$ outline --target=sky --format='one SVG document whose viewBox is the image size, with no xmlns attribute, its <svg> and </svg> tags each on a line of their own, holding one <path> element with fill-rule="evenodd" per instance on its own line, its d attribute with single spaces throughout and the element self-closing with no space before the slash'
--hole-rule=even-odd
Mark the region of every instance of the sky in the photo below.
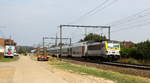
<svg viewBox="0 0 150 83">
<path fill-rule="evenodd" d="M 42 37 L 55 37 L 57 32 L 57 35 L 59 35 L 59 30 L 58 26 L 61 24 L 67 24 L 88 25 L 94 25 L 103 26 L 107 25 L 111 26 L 111 39 L 113 40 L 117 40 L 121 41 L 125 40 L 129 41 L 138 42 L 144 41 L 150 39 L 150 29 L 148 24 L 150 24 L 150 21 L 148 16 L 150 13 L 150 11 L 146 11 L 146 13 L 141 13 L 139 16 L 133 15 L 149 8 L 150 8 L 150 0 L 0 0 L 0 37 L 10 38 L 10 37 L 15 40 L 18 44 L 19 45 L 27 45 L 31 46 L 41 44 L 42 40 Z M 79 41 L 80 39 L 84 37 L 85 32 L 83 28 L 69 28 L 65 27 L 63 30 L 63 37 L 67 37 L 72 38 L 73 42 Z M 94 33 L 102 34 L 107 36 L 107 30 L 105 29 L 89 29 L 88 28 L 87 33 L 96 32 Z M 88 12 L 105 2 L 106 1 L 108 2 L 89 14 L 86 13 Z M 146 17 L 142 18 L 145 14 L 147 15 Z M 49 40 L 49 42 L 54 42 L 53 40 Z M 124 19 L 122 20 L 120 22 L 120 19 Z M 128 22 L 132 20 L 134 21 L 130 22 Z M 137 19 L 140 18 L 142 19 Z"/>
</svg>

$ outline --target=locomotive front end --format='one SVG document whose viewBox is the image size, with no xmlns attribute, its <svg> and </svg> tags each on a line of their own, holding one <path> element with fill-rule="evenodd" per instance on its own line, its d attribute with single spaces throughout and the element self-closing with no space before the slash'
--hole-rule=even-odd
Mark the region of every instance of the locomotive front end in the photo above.
<svg viewBox="0 0 150 83">
<path fill-rule="evenodd" d="M 105 47 L 106 45 L 105 49 L 106 47 L 106 53 L 105 53 L 109 59 L 110 58 L 112 60 L 116 60 L 120 58 L 120 43 L 116 42 L 108 41 L 110 42 L 105 42 Z"/>
</svg>

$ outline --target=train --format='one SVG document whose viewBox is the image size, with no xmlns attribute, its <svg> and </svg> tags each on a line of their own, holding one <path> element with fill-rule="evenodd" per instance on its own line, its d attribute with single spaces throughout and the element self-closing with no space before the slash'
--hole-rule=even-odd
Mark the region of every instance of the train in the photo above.
<svg viewBox="0 0 150 83">
<path fill-rule="evenodd" d="M 119 59 L 121 57 L 120 54 L 120 43 L 115 41 L 104 41 L 100 42 L 85 42 L 75 43 L 70 45 L 66 45 L 62 46 L 62 48 L 60 51 L 60 47 L 56 47 L 50 48 L 48 50 L 50 54 L 50 55 L 54 56 L 63 57 L 75 57 L 87 59 L 91 59 L 106 60 L 111 61 Z"/>
</svg>

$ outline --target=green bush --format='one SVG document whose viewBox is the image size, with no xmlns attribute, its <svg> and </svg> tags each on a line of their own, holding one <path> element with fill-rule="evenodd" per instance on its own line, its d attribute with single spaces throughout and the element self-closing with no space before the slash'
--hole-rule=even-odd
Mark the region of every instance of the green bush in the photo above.
<svg viewBox="0 0 150 83">
<path fill-rule="evenodd" d="M 121 54 L 123 58 L 136 58 L 136 55 L 140 55 L 140 52 L 139 54 L 136 47 L 131 47 L 133 48 L 122 48 L 121 50 Z"/>
<path fill-rule="evenodd" d="M 141 54 L 136 57 L 138 59 L 150 60 L 150 41 L 149 40 L 139 43 L 136 45 L 137 49 L 137 51 Z"/>
<path fill-rule="evenodd" d="M 122 58 L 131 58 L 139 60 L 150 60 L 150 42 L 148 39 L 147 41 L 141 42 L 136 44 L 134 47 L 126 48 L 122 46 L 121 49 L 121 53 L 120 51 Z"/>
</svg>

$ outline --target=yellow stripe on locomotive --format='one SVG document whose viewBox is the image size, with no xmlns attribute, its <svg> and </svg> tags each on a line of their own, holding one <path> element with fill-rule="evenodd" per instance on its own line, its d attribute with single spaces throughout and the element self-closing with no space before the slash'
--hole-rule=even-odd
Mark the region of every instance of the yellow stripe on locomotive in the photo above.
<svg viewBox="0 0 150 83">
<path fill-rule="evenodd" d="M 111 42 L 113 41 L 109 42 L 111 41 L 105 41 L 105 47 L 107 52 L 106 55 L 120 55 L 120 44 L 116 42 Z"/>
</svg>

